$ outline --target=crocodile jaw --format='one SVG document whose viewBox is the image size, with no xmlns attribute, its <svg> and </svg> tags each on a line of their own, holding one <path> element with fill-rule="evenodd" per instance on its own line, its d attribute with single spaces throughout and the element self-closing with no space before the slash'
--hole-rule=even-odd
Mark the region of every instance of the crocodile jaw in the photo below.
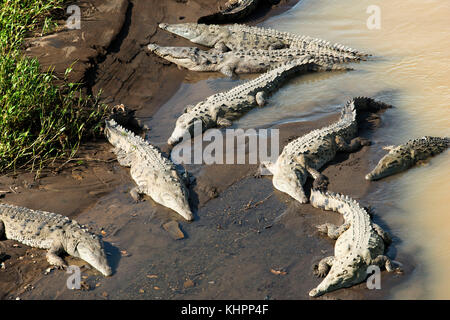
<svg viewBox="0 0 450 320">
<path fill-rule="evenodd" d="M 202 130 L 202 121 L 198 119 L 194 116 L 188 113 L 184 113 L 177 119 L 175 128 L 168 140 L 168 145 L 173 146 L 183 140 L 189 140 L 193 136 L 195 124 Z M 202 131 L 198 132 L 201 133 Z"/>
<path fill-rule="evenodd" d="M 200 36 L 203 30 L 202 31 L 201 25 L 196 25 L 198 24 L 192 23 L 174 24 L 160 23 L 159 28 L 175 34 L 189 40 L 192 40 Z"/>
<path fill-rule="evenodd" d="M 102 240 L 94 236 L 87 235 L 78 242 L 75 251 L 73 255 L 78 257 L 83 260 L 87 262 L 93 267 L 99 271 L 105 276 L 109 276 L 112 274 L 112 270 L 108 264 L 105 252 L 104 252 Z"/>
<path fill-rule="evenodd" d="M 271 169 L 274 170 L 273 183 L 274 187 L 280 191 L 289 194 L 293 198 L 301 203 L 306 203 L 309 201 L 304 192 L 303 185 L 306 180 L 306 174 L 294 169 L 284 165 L 280 166 L 276 164 L 277 170 Z"/>
<path fill-rule="evenodd" d="M 191 70 L 195 70 L 203 64 L 197 62 L 198 58 L 198 53 L 199 49 L 191 47 L 162 47 L 155 44 L 149 44 L 147 47 L 150 51 L 163 58 L 177 65 Z"/>
<path fill-rule="evenodd" d="M 166 190 L 158 194 L 152 194 L 152 198 L 157 202 L 173 210 L 179 214 L 188 221 L 192 221 L 194 218 L 189 205 L 187 192 L 180 192 L 180 189 L 170 190 L 166 189 Z"/>
<path fill-rule="evenodd" d="M 357 262 L 349 260 L 345 258 L 341 260 L 337 260 L 333 262 L 333 265 L 325 278 L 317 287 L 313 289 L 309 292 L 309 296 L 313 297 L 317 297 L 329 292 L 337 290 L 343 288 L 350 287 L 356 284 L 360 283 L 366 279 L 367 275 L 366 268 L 363 267 L 362 264 L 363 259 L 359 256 L 357 256 Z"/>
<path fill-rule="evenodd" d="M 365 177 L 366 180 L 377 180 L 399 172 L 404 170 L 408 166 L 402 162 L 402 160 L 389 154 L 387 154 L 382 158 L 374 169 L 369 173 Z"/>
</svg>

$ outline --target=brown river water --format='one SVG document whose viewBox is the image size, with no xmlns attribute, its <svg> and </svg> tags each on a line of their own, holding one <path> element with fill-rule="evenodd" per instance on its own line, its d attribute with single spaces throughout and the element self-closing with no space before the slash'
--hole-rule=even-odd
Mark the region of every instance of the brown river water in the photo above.
<svg viewBox="0 0 450 320">
<path fill-rule="evenodd" d="M 374 133 L 372 152 L 372 167 L 384 152 L 380 146 L 402 143 L 412 138 L 425 135 L 450 136 L 450 72 L 450 1 L 414 0 L 357 1 L 305 0 L 285 14 L 270 19 L 262 25 L 283 30 L 339 42 L 373 54 L 373 61 L 357 64 L 354 72 L 300 85 L 293 84 L 281 90 L 269 107 L 242 118 L 239 125 L 251 127 L 266 121 L 286 121 L 286 115 L 292 118 L 313 116 L 317 113 L 326 112 L 327 102 L 335 96 L 367 95 L 377 97 L 396 106 L 384 115 L 381 128 Z M 403 241 L 397 246 L 397 251 L 407 251 L 418 260 L 413 279 L 393 291 L 393 298 L 423 298 L 450 299 L 450 278 L 445 272 L 450 264 L 450 214 L 448 197 L 450 188 L 450 155 L 448 151 L 431 160 L 428 164 L 375 183 L 379 188 L 368 197 L 393 233 Z M 369 29 L 366 22 L 373 12 L 367 13 L 369 5 L 377 5 L 380 10 L 380 29 Z M 316 79 L 318 75 L 311 75 L 311 80 Z"/>
<path fill-rule="evenodd" d="M 356 1 L 306 0 L 300 2 L 286 13 L 270 18 L 260 25 L 294 33 L 306 35 L 345 44 L 353 48 L 372 54 L 370 60 L 353 65 L 354 71 L 346 73 L 322 73 L 300 76 L 281 88 L 272 98 L 266 107 L 252 111 L 234 123 L 234 127 L 245 128 L 255 128 L 292 122 L 313 121 L 328 113 L 337 111 L 345 100 L 353 96 L 371 96 L 395 106 L 383 115 L 381 127 L 372 135 L 373 146 L 370 151 L 371 169 L 385 152 L 381 146 L 400 144 L 412 138 L 428 135 L 450 136 L 450 117 L 449 110 L 450 92 L 448 75 L 450 62 L 450 31 L 449 27 L 450 1 Z M 450 161 L 449 153 L 445 152 L 425 165 L 374 183 L 367 199 L 388 226 L 392 234 L 401 240 L 395 250 L 409 254 L 417 260 L 412 279 L 392 291 L 391 298 L 450 298 L 450 278 L 441 272 L 450 264 L 450 216 L 447 207 L 448 200 Z M 166 105 L 174 108 L 162 107 L 149 123 L 154 129 L 151 139 L 155 142 L 163 144 L 167 137 L 167 133 L 159 132 L 156 124 L 161 121 L 174 121 L 185 105 L 199 101 L 199 95 L 209 94 L 230 88 L 240 82 L 226 78 L 212 79 L 203 80 L 186 81 L 177 93 Z M 368 28 L 367 21 L 374 13 L 367 8 L 372 5 L 377 5 L 380 13 L 379 29 Z"/>
</svg>

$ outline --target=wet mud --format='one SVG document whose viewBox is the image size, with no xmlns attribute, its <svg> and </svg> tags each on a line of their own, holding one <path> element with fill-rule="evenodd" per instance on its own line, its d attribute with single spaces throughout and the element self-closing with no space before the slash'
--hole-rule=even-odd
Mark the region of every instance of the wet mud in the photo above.
<svg viewBox="0 0 450 320">
<path fill-rule="evenodd" d="M 0 299 L 45 299 L 309 299 L 308 292 L 322 280 L 313 277 L 312 268 L 321 258 L 333 254 L 334 242 L 318 234 L 315 225 L 327 222 L 340 224 L 343 220 L 338 213 L 320 211 L 307 204 L 301 204 L 273 188 L 270 176 L 255 177 L 258 165 L 189 165 L 185 168 L 196 177 L 196 182 L 191 187 L 191 203 L 195 210 L 195 220 L 188 223 L 172 211 L 157 204 L 148 197 L 136 204 L 128 193 L 134 185 L 126 168 L 119 167 L 108 143 L 104 140 L 85 144 L 74 161 L 45 171 L 39 179 L 28 173 L 0 176 L 0 190 L 5 192 L 3 202 L 60 213 L 89 226 L 92 231 L 103 236 L 108 257 L 114 273 L 106 279 L 77 258 L 65 257 L 67 262 L 81 267 L 82 285 L 80 290 L 69 290 L 66 284 L 69 275 L 61 270 L 50 270 L 43 250 L 28 247 L 9 240 L 0 241 L 1 258 L 5 268 L 0 270 Z M 214 12 L 221 1 L 119 1 L 115 12 L 117 33 L 102 44 L 102 48 L 87 56 L 77 74 L 88 83 L 88 89 L 94 93 L 102 92 L 106 102 L 112 104 L 123 103 L 136 111 L 136 117 L 149 126 L 148 139 L 168 152 L 165 142 L 183 105 L 203 99 L 215 91 L 214 85 L 201 88 L 189 85 L 224 77 L 216 74 L 199 74 L 182 70 L 145 51 L 143 47 L 151 41 L 166 45 L 188 45 L 185 41 L 157 29 L 158 22 L 196 21 L 199 15 Z M 355 153 L 341 154 L 321 171 L 330 178 L 329 190 L 346 194 L 369 206 L 365 199 L 371 185 L 363 177 L 368 171 L 368 146 Z M 405 275 L 382 273 L 382 290 L 367 290 L 365 283 L 325 295 L 319 299 L 383 299 L 389 297 L 391 289 L 406 279 L 414 268 L 414 260 L 395 251 L 399 239 L 395 239 L 387 254 L 404 263 Z M 292 139 L 338 120 L 338 113 L 332 113 L 313 121 L 292 122 L 272 126 L 280 130 L 280 149 Z M 368 117 L 361 129 L 361 135 L 369 139 L 383 119 Z M 269 15 L 286 10 L 286 0 L 269 12 L 256 17 L 250 23 L 257 23 Z M 173 227 L 176 220 L 183 237 L 175 238 L 166 225 Z M 231 79 L 222 81 L 220 89 L 233 86 L 243 80 Z M 374 221 L 384 226 L 375 212 Z"/>
</svg>

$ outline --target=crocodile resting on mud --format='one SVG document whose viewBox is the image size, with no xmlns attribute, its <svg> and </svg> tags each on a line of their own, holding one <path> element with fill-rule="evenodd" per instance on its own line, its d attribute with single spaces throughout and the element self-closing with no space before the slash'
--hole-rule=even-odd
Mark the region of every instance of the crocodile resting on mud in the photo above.
<svg viewBox="0 0 450 320">
<path fill-rule="evenodd" d="M 209 25 L 192 23 L 174 24 L 161 23 L 159 27 L 164 30 L 176 34 L 189 40 L 194 43 L 209 47 L 213 47 L 222 52 L 239 50 L 264 49 L 262 50 L 273 49 L 294 48 L 312 50 L 324 49 L 336 52 L 336 54 L 347 55 L 362 58 L 369 55 L 340 44 L 332 44 L 324 40 L 314 38 L 271 29 L 238 24 L 219 26 L 221 25 Z"/>
<path fill-rule="evenodd" d="M 323 48 L 313 50 L 294 48 L 290 49 L 268 50 L 257 49 L 255 50 L 246 50 L 240 49 L 223 53 L 213 49 L 209 51 L 204 51 L 194 47 L 164 47 L 154 44 L 149 44 L 147 47 L 150 51 L 163 58 L 182 67 L 186 68 L 193 71 L 220 72 L 227 76 L 231 77 L 235 74 L 254 73 L 262 73 L 268 71 L 274 64 L 286 62 L 308 55 L 319 61 L 336 64 L 359 60 L 359 57 L 342 54 L 338 54 L 334 51 Z"/>
<path fill-rule="evenodd" d="M 53 213 L 25 208 L 2 203 L 0 205 L 0 239 L 4 236 L 8 239 L 17 241 L 26 245 L 48 250 L 46 257 L 49 263 L 60 268 L 67 267 L 66 263 L 58 254 L 63 251 L 72 256 L 82 259 L 106 276 L 110 276 L 112 273 L 107 261 L 106 255 L 103 248 L 103 241 L 97 236 L 93 234 L 75 221 L 61 215 Z"/>
<path fill-rule="evenodd" d="M 384 147 L 390 152 L 382 158 L 371 172 L 366 175 L 366 180 L 377 180 L 403 171 L 415 165 L 415 164 L 428 158 L 443 152 L 450 146 L 450 138 L 444 137 L 445 138 L 425 136 L 421 138 L 410 140 L 404 144 L 394 147 Z"/>
<path fill-rule="evenodd" d="M 281 0 L 230 0 L 225 4 L 223 9 L 218 8 L 221 11 L 210 15 L 204 16 L 198 19 L 198 23 L 223 23 L 232 22 L 246 17 L 256 10 L 259 6 L 265 2 L 271 5 L 278 4 Z"/>
<path fill-rule="evenodd" d="M 215 94 L 194 106 L 187 106 L 184 113 L 177 119 L 175 128 L 171 136 L 168 140 L 168 144 L 173 146 L 183 139 L 188 139 L 193 136 L 195 124 L 200 124 L 203 132 L 210 128 L 218 126 L 227 126 L 231 125 L 231 121 L 247 112 L 256 106 L 263 107 L 267 96 L 281 86 L 288 78 L 293 76 L 300 72 L 328 70 L 348 70 L 350 69 L 330 64 L 320 63 L 308 56 L 302 58 L 290 61 L 275 68 L 263 74 L 256 78 L 236 87 L 228 91 Z"/>
<path fill-rule="evenodd" d="M 336 122 L 326 127 L 312 131 L 305 135 L 300 137 L 286 145 L 282 152 L 275 163 L 267 162 L 262 163 L 273 175 L 273 184 L 275 188 L 288 194 L 301 203 L 307 203 L 308 199 L 304 191 L 303 186 L 306 180 L 309 175 L 314 178 L 314 188 L 322 188 L 326 186 L 327 182 L 327 178 L 318 171 L 322 167 L 327 163 L 333 159 L 338 151 L 345 152 L 353 152 L 366 145 L 371 144 L 368 140 L 357 137 L 358 126 L 357 117 L 357 113 L 361 111 L 375 112 L 388 107 L 388 105 L 374 100 L 370 98 L 360 97 L 348 101 L 341 111 L 340 119 Z"/>
<path fill-rule="evenodd" d="M 163 155 L 159 149 L 153 146 L 143 139 L 130 131 L 117 124 L 115 119 L 106 120 L 105 132 L 109 141 L 114 147 L 113 151 L 116 155 L 120 165 L 130 167 L 130 173 L 137 186 L 131 190 L 131 194 L 134 199 L 138 200 L 140 194 L 147 194 L 156 202 L 175 211 L 188 221 L 194 220 L 188 201 L 189 193 L 187 186 L 187 179 L 177 169 L 174 163 Z"/>
<path fill-rule="evenodd" d="M 323 209 L 336 211 L 342 214 L 345 222 L 339 227 L 328 223 L 317 227 L 319 231 L 326 234 L 332 239 L 337 239 L 335 245 L 335 255 L 324 258 L 319 263 L 315 271 L 316 275 L 321 277 L 325 276 L 324 280 L 314 289 L 309 292 L 310 296 L 315 297 L 338 289 L 352 286 L 362 282 L 368 277 L 368 267 L 374 265 L 381 268 L 384 267 L 388 272 L 401 271 L 400 267 L 394 267 L 391 259 L 384 255 L 385 249 L 391 242 L 390 236 L 379 226 L 370 221 L 370 217 L 366 210 L 358 204 L 359 203 L 349 197 L 329 192 L 325 192 L 313 189 L 311 192 L 310 202 L 314 207 Z"/>
</svg>

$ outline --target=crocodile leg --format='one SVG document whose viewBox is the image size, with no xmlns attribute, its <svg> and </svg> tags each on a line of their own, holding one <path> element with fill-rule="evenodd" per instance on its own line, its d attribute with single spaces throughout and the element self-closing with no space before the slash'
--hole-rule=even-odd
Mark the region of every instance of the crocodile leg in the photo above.
<svg viewBox="0 0 450 320">
<path fill-rule="evenodd" d="M 385 245 L 389 245 L 393 242 L 392 241 L 391 237 L 388 232 L 384 231 L 380 226 L 374 223 L 373 222 L 373 226 L 376 233 L 381 237 L 385 244 Z"/>
<path fill-rule="evenodd" d="M 328 178 L 317 170 L 308 164 L 308 159 L 302 154 L 295 159 L 300 165 L 304 167 L 307 171 L 313 178 L 314 179 L 313 186 L 314 189 L 322 190 L 326 190 L 328 183 Z"/>
<path fill-rule="evenodd" d="M 137 202 L 139 202 L 141 199 L 141 195 L 143 192 L 139 189 L 140 188 L 136 186 L 135 188 L 134 186 L 134 188 L 130 190 L 130 194 L 133 199 Z"/>
<path fill-rule="evenodd" d="M 329 256 L 324 258 L 317 264 L 319 265 L 315 265 L 314 268 L 313 272 L 315 276 L 320 277 L 325 277 L 328 273 L 332 265 L 334 260 L 334 256 Z"/>
<path fill-rule="evenodd" d="M 335 240 L 344 232 L 351 226 L 347 223 L 340 226 L 337 226 L 333 224 L 329 223 L 326 223 L 321 225 L 316 226 L 319 232 L 327 234 L 329 238 Z"/>
<path fill-rule="evenodd" d="M 119 148 L 113 148 L 111 151 L 116 155 L 117 159 L 117 160 L 121 166 L 130 167 L 132 163 L 132 161 L 128 155 L 127 152 Z"/>
<path fill-rule="evenodd" d="M 230 66 L 226 65 L 222 67 L 219 71 L 223 74 L 229 77 L 233 77 L 234 73 L 233 69 Z"/>
<path fill-rule="evenodd" d="M 230 51 L 231 51 L 230 48 L 227 47 L 224 42 L 220 41 L 222 42 L 219 42 L 214 45 L 214 49 L 217 49 L 215 50 L 221 53 L 224 53 Z"/>
<path fill-rule="evenodd" d="M 228 127 L 232 125 L 232 121 L 229 120 L 225 118 L 221 117 L 220 116 L 217 120 L 217 125 L 221 127 Z"/>
<path fill-rule="evenodd" d="M 338 151 L 347 152 L 354 152 L 358 150 L 363 146 L 367 146 L 370 145 L 370 141 L 366 139 L 358 137 L 352 139 L 350 143 L 347 143 L 342 137 L 338 136 L 335 137 L 336 144 L 338 148 Z"/>
<path fill-rule="evenodd" d="M 391 272 L 402 272 L 402 269 L 399 267 L 394 267 L 392 260 L 388 257 L 384 255 L 378 255 L 372 262 L 372 264 L 379 266 L 381 269 L 381 267 L 385 267 L 386 271 Z"/>
<path fill-rule="evenodd" d="M 58 254 L 62 251 L 64 250 L 62 244 L 58 241 L 53 241 L 52 245 L 51 246 L 46 255 L 47 260 L 50 264 L 55 266 L 58 268 L 65 268 L 68 266 L 67 265 L 64 261 Z"/>
<path fill-rule="evenodd" d="M 260 91 L 256 94 L 255 98 L 257 103 L 259 107 L 262 107 L 266 104 L 265 93 L 264 91 Z"/>
</svg>

